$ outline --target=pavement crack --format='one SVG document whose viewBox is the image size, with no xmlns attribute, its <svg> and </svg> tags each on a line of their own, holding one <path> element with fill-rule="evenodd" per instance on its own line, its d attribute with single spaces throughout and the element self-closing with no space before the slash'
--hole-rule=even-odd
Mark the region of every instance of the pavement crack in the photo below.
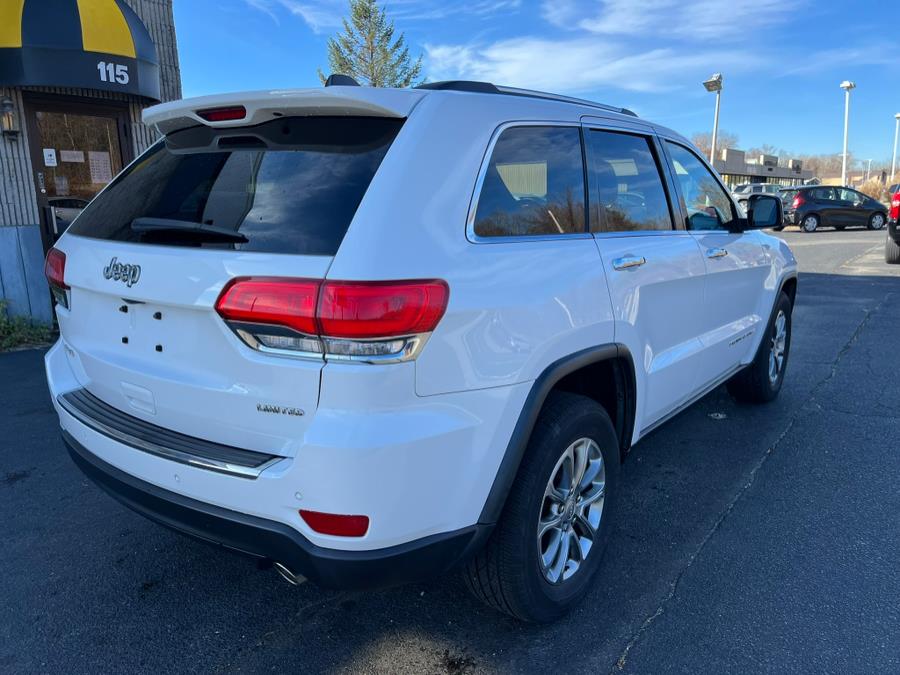
<svg viewBox="0 0 900 675">
<path fill-rule="evenodd" d="M 711 539 L 720 529 L 737 504 L 755 482 L 757 474 L 793 428 L 800 417 L 808 413 L 810 404 L 814 404 L 821 389 L 833 379 L 842 360 L 854 345 L 874 314 L 878 312 L 892 294 L 888 291 L 876 305 L 866 310 L 865 314 L 850 337 L 844 344 L 831 362 L 831 366 L 827 374 L 814 384 L 802 404 L 798 406 L 779 435 L 761 456 L 750 471 L 746 481 L 736 493 L 701 540 L 671 583 L 668 591 L 655 611 L 645 619 L 626 644 L 621 654 L 609 672 L 615 673 L 624 669 L 630 652 L 644 634 L 659 617 L 663 615 L 667 606 L 676 595 L 682 579 Z"/>
</svg>

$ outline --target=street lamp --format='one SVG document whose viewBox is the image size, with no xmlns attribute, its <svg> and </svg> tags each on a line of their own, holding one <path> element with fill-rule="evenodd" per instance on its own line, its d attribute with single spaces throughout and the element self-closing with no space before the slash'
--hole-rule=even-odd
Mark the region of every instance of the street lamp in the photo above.
<svg viewBox="0 0 900 675">
<path fill-rule="evenodd" d="M 710 155 L 710 163 L 714 165 L 716 148 L 721 92 L 723 85 L 723 76 L 719 73 L 715 73 L 707 80 L 702 83 L 708 92 L 716 92 L 716 98 L 713 131 L 712 131 Z"/>
<path fill-rule="evenodd" d="M 842 185 L 847 185 L 847 164 L 848 142 L 850 92 L 850 91 L 856 87 L 855 83 L 845 79 L 839 86 L 845 91 L 844 135 L 842 159 Z"/>
<path fill-rule="evenodd" d="M 867 167 L 865 175 L 865 179 L 867 182 L 870 178 L 871 170 L 871 166 L 873 159 L 871 159 L 871 158 L 867 160 Z"/>
<path fill-rule="evenodd" d="M 892 162 L 891 169 L 891 179 L 892 181 L 896 171 L 897 150 L 898 144 L 898 133 L 900 133 L 900 112 L 895 115 L 895 136 L 894 141 Z"/>
</svg>

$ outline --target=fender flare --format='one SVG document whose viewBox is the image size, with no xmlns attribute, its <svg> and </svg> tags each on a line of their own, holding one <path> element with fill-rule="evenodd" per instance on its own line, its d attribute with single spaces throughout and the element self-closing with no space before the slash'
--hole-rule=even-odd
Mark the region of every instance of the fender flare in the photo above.
<svg viewBox="0 0 900 675">
<path fill-rule="evenodd" d="M 519 416 L 479 518 L 479 524 L 493 524 L 498 521 L 526 450 L 537 419 L 547 397 L 556 384 L 568 375 L 593 364 L 616 359 L 624 359 L 629 367 L 616 369 L 623 372 L 617 374 L 618 396 L 622 405 L 617 405 L 621 419 L 613 420 L 619 434 L 620 452 L 623 456 L 630 446 L 634 426 L 636 391 L 634 367 L 630 351 L 622 344 L 610 343 L 588 348 L 562 358 L 549 365 L 534 381 Z"/>
</svg>

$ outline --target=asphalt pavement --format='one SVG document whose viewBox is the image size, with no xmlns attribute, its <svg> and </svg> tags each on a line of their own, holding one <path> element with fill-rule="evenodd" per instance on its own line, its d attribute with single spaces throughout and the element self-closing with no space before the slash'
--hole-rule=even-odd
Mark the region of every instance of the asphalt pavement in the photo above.
<svg viewBox="0 0 900 675">
<path fill-rule="evenodd" d="M 468 596 L 458 577 L 372 593 L 328 593 L 309 584 L 291 587 L 270 570 L 257 570 L 253 562 L 174 534 L 126 510 L 83 477 L 65 453 L 45 386 L 41 350 L 0 354 L 0 672 L 366 672 L 389 673 L 576 672 L 606 673 L 721 672 L 899 672 L 900 664 L 900 268 L 883 264 L 883 233 L 856 231 L 803 233 L 784 232 L 801 264 L 793 343 L 785 386 L 777 402 L 763 406 L 738 405 L 720 388 L 638 444 L 623 464 L 621 513 L 597 582 L 586 602 L 564 620 L 550 626 L 525 626 L 492 611 Z"/>
</svg>

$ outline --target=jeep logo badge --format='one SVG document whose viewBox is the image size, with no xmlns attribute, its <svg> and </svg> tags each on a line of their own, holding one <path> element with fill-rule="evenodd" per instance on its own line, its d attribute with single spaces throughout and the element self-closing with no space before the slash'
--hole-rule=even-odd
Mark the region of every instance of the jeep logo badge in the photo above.
<svg viewBox="0 0 900 675">
<path fill-rule="evenodd" d="M 107 279 L 125 282 L 129 288 L 137 283 L 141 275 L 141 267 L 138 265 L 119 263 L 117 257 L 113 257 L 109 263 L 103 270 L 103 276 Z"/>
</svg>

